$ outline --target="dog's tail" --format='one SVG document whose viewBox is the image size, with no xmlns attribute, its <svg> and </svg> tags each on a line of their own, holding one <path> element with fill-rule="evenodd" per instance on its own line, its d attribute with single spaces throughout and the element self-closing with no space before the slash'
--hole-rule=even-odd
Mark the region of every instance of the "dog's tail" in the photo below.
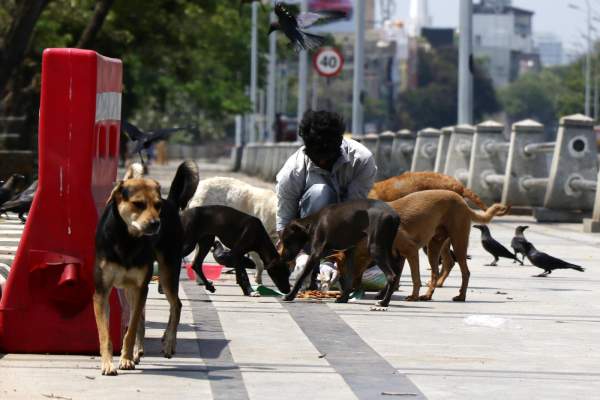
<svg viewBox="0 0 600 400">
<path fill-rule="evenodd" d="M 507 214 L 511 207 L 507 206 L 497 203 L 496 203 L 491 206 L 484 212 L 480 212 L 469 209 L 470 215 L 473 222 L 485 224 L 489 223 L 494 217 L 498 216 L 502 216 Z"/>
<path fill-rule="evenodd" d="M 187 160 L 179 165 L 169 191 L 168 200 L 175 202 L 180 210 L 184 209 L 193 196 L 199 183 L 199 170 L 197 164 L 193 161 Z"/>
<path fill-rule="evenodd" d="M 480 197 L 469 189 L 468 188 L 464 188 L 463 192 L 463 196 L 471 201 L 481 209 L 481 210 L 486 211 L 487 207 Z"/>
</svg>

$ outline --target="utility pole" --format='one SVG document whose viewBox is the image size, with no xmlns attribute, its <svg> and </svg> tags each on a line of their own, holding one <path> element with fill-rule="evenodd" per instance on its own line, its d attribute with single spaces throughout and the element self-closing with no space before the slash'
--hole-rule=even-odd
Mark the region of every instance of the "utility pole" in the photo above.
<svg viewBox="0 0 600 400">
<path fill-rule="evenodd" d="M 586 76 L 585 99 L 585 115 L 589 117 L 591 116 L 590 104 L 591 96 L 591 64 L 592 42 L 591 34 L 592 22 L 592 9 L 589 0 L 585 0 L 587 8 L 587 43 L 586 66 Z"/>
<path fill-rule="evenodd" d="M 460 0 L 459 37 L 459 76 L 458 105 L 458 124 L 473 124 L 473 78 L 471 69 L 472 59 L 472 31 L 473 9 L 473 4 L 472 0 Z"/>
<path fill-rule="evenodd" d="M 257 2 L 253 2 L 252 5 L 251 40 L 251 62 L 250 93 L 250 98 L 252 106 L 252 111 L 250 118 L 248 129 L 248 142 L 257 142 L 256 125 L 257 101 L 257 81 L 258 59 L 258 47 L 257 28 L 258 8 L 259 6 Z"/>
<path fill-rule="evenodd" d="M 353 135 L 363 135 L 363 116 L 364 106 L 363 102 L 364 78 L 364 48 L 365 26 L 365 1 L 360 0 L 355 2 L 355 35 L 354 58 L 353 93 L 352 122 L 352 131 Z"/>
<path fill-rule="evenodd" d="M 269 61 L 268 76 L 267 99 L 267 109 L 266 124 L 267 122 L 266 130 L 268 133 L 267 142 L 275 142 L 275 133 L 273 127 L 275 119 L 276 77 L 276 66 L 277 34 L 276 32 L 272 32 L 269 37 Z M 275 13 L 271 11 L 270 20 L 272 22 L 276 21 Z"/>
<path fill-rule="evenodd" d="M 307 99 L 307 93 L 308 55 L 306 50 L 301 50 L 299 56 L 299 66 L 298 89 L 298 94 L 297 117 L 298 122 L 299 124 L 304 113 L 306 109 Z M 301 0 L 301 5 L 300 12 L 308 12 L 308 0 Z"/>
</svg>

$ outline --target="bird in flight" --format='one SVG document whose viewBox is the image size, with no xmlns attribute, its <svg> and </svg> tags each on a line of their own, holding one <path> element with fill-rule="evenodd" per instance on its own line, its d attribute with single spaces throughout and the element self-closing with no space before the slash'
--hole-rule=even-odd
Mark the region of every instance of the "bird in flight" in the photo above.
<svg viewBox="0 0 600 400">
<path fill-rule="evenodd" d="M 321 46 L 324 42 L 325 38 L 322 36 L 309 33 L 303 30 L 318 23 L 330 22 L 336 20 L 341 19 L 346 17 L 346 13 L 339 11 L 326 11 L 317 13 L 311 12 L 304 12 L 295 16 L 290 11 L 288 6 L 281 2 L 276 2 L 274 10 L 278 20 L 271 22 L 268 34 L 278 30 L 283 32 L 290 41 L 290 45 L 297 52 L 304 50 L 312 50 Z"/>
<path fill-rule="evenodd" d="M 147 132 L 143 132 L 139 128 L 127 121 L 123 121 L 122 127 L 124 132 L 131 141 L 135 143 L 135 146 L 131 153 L 138 153 L 143 167 L 145 163 L 142 156 L 141 151 L 146 150 L 155 143 L 162 140 L 166 140 L 172 133 L 182 130 L 187 129 L 186 127 L 172 128 L 165 128 Z"/>
</svg>

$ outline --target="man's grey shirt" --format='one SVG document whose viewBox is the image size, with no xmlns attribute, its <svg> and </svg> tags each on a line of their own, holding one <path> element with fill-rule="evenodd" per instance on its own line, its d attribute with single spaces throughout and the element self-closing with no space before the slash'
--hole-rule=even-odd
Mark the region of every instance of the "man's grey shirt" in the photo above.
<svg viewBox="0 0 600 400">
<path fill-rule="evenodd" d="M 338 197 L 338 202 L 366 198 L 374 182 L 377 169 L 372 153 L 364 146 L 356 141 L 344 138 L 341 147 L 341 154 L 330 172 L 319 167 L 306 156 L 303 146 L 290 157 L 276 176 L 277 184 L 276 188 L 278 203 L 276 226 L 277 231 L 281 231 L 289 222 L 299 216 L 299 204 L 304 192 L 314 184 L 324 183 L 334 189 Z"/>
</svg>

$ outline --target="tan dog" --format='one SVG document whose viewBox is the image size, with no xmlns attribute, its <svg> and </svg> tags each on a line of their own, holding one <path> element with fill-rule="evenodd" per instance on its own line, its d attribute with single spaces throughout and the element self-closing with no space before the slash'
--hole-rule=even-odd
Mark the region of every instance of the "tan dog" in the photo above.
<svg viewBox="0 0 600 400">
<path fill-rule="evenodd" d="M 409 262 L 413 284 L 413 294 L 406 299 L 411 301 L 422 300 L 430 300 L 435 289 L 438 278 L 438 262 L 441 249 L 446 240 L 451 241 L 462 275 L 462 282 L 458 296 L 454 297 L 453 301 L 465 301 L 470 274 L 466 261 L 468 241 L 472 222 L 489 223 L 493 217 L 506 214 L 508 207 L 498 204 L 491 205 L 485 213 L 473 211 L 458 194 L 445 190 L 428 190 L 411 194 L 388 204 L 399 214 L 401 223 L 394 241 L 394 251 Z M 335 258 L 338 263 L 341 276 L 352 272 L 353 286 L 355 290 L 359 287 L 362 274 L 372 263 L 367 250 L 366 242 L 362 241 L 348 256 L 350 260 L 338 253 Z M 418 251 L 426 246 L 431 270 L 431 279 L 427 293 L 422 296 L 418 296 L 421 286 Z M 348 266 L 352 271 L 347 271 Z"/>
<path fill-rule="evenodd" d="M 477 195 L 465 187 L 456 178 L 446 175 L 433 172 L 407 172 L 400 175 L 381 181 L 375 183 L 368 196 L 369 198 L 378 199 L 383 201 L 390 202 L 404 197 L 412 193 L 427 190 L 432 190 L 439 189 L 452 191 L 463 197 L 468 199 L 480 208 L 485 211 L 487 207 Z M 443 286 L 445 279 L 452 268 L 455 262 L 450 250 L 450 243 L 448 240 L 443 246 L 441 252 L 442 269 L 444 278 L 437 282 L 438 287 Z"/>
<path fill-rule="evenodd" d="M 461 196 L 470 200 L 481 209 L 484 211 L 488 208 L 478 196 L 453 177 L 435 172 L 406 172 L 406 173 L 377 182 L 373 186 L 367 197 L 389 202 L 399 199 L 413 193 L 426 190 L 433 190 L 437 189 L 453 191 Z"/>
<path fill-rule="evenodd" d="M 101 369 L 103 375 L 114 375 L 118 374 L 112 363 L 113 350 L 109 334 L 109 296 L 113 287 L 124 289 L 131 311 L 127 331 L 123 340 L 119 369 L 134 369 L 143 354 L 144 324 L 142 311 L 145 304 L 154 261 L 159 261 L 160 282 L 170 306 L 170 316 L 163 338 L 163 353 L 168 359 L 175 353 L 176 335 L 182 306 L 178 294 L 182 254 L 183 230 L 178 211 L 183 209 L 195 191 L 198 180 L 198 171 L 195 163 L 187 161 L 179 166 L 167 199 L 161 198 L 159 183 L 151 179 L 133 178 L 121 181 L 114 189 L 99 221 L 96 232 L 96 254 L 94 276 L 95 290 L 93 302 L 100 343 Z"/>
</svg>

